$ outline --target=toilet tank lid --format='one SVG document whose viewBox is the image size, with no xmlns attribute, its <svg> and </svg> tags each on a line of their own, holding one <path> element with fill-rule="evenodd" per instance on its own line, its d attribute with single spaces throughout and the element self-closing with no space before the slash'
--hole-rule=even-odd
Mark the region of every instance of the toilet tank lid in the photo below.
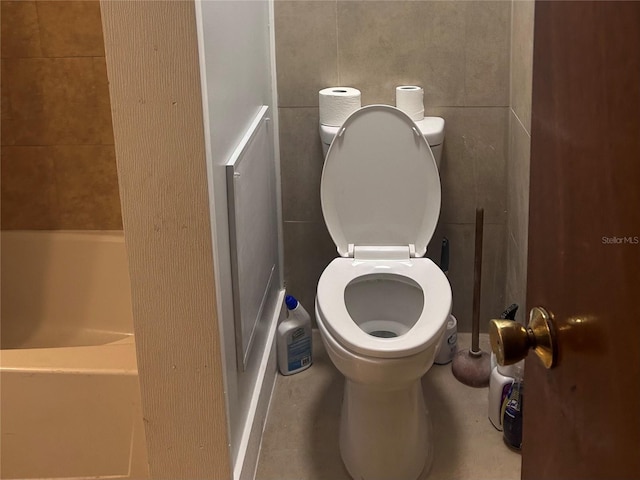
<svg viewBox="0 0 640 480">
<path fill-rule="evenodd" d="M 433 147 L 442 144 L 444 137 L 444 132 L 445 120 L 440 117 L 424 117 L 423 119 L 415 122 L 421 132 L 424 136 L 430 146 Z M 320 135 L 322 143 L 329 145 L 331 143 L 341 127 L 337 126 L 331 126 L 320 124 Z"/>
<path fill-rule="evenodd" d="M 440 117 L 424 117 L 423 119 L 415 122 L 421 132 L 424 136 L 430 146 L 436 146 L 442 144 L 444 139 L 444 134 L 445 120 Z"/>
</svg>

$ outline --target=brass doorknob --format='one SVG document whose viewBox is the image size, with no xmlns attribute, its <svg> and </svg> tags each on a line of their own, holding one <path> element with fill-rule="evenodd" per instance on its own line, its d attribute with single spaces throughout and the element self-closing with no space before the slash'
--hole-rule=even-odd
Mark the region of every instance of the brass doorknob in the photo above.
<svg viewBox="0 0 640 480">
<path fill-rule="evenodd" d="M 516 363 L 527 356 L 529 349 L 533 349 L 547 369 L 555 365 L 557 358 L 556 332 L 553 320 L 550 314 L 543 307 L 535 307 L 530 310 L 529 322 L 526 327 L 514 321 L 508 320 L 491 320 L 489 328 L 491 347 L 496 356 L 499 365 L 510 365 Z"/>
</svg>

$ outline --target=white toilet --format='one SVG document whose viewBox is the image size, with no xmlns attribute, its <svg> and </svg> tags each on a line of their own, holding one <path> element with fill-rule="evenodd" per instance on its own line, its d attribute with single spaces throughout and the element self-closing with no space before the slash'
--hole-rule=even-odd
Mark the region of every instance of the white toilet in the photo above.
<svg viewBox="0 0 640 480">
<path fill-rule="evenodd" d="M 432 365 L 451 309 L 452 300 L 449 282 L 438 266 L 423 256 L 435 229 L 440 209 L 440 184 L 436 160 L 420 128 L 400 110 L 386 105 L 372 105 L 357 110 L 338 128 L 327 154 L 321 181 L 321 201 L 325 222 L 341 256 L 327 266 L 318 283 L 315 312 L 322 339 L 330 358 L 346 380 L 341 416 L 340 451 L 348 472 L 355 480 L 414 480 L 426 477 L 431 466 L 433 447 L 431 427 L 423 397 L 421 378 Z"/>
</svg>

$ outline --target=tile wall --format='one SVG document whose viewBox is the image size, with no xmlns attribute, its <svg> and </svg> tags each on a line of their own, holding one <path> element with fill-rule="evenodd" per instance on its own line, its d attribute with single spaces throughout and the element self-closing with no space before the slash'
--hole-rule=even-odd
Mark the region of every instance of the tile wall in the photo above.
<svg viewBox="0 0 640 480">
<path fill-rule="evenodd" d="M 509 121 L 509 140 L 507 174 L 507 216 L 506 256 L 507 272 L 505 294 L 508 301 L 517 303 L 521 306 L 517 318 L 523 322 L 526 318 L 526 287 L 529 202 L 529 176 L 531 133 L 531 107 L 534 11 L 535 2 L 531 0 L 514 0 L 512 8 L 511 61 L 511 83 Z"/>
<path fill-rule="evenodd" d="M 121 217 L 99 1 L 27 1 L 1 1 L 1 74 L 2 84 L 1 151 L 2 177 L 1 216 L 3 229 L 122 229 Z"/>
<path fill-rule="evenodd" d="M 323 158 L 318 132 L 318 90 L 330 86 L 352 86 L 361 89 L 363 105 L 375 103 L 393 104 L 397 84 L 418 84 L 425 88 L 425 114 L 443 116 L 446 121 L 446 136 L 441 171 L 443 194 L 440 222 L 428 251 L 430 257 L 439 260 L 441 238 L 447 235 L 451 244 L 450 278 L 454 297 L 453 313 L 457 316 L 461 331 L 470 331 L 473 277 L 473 258 L 475 207 L 485 207 L 485 238 L 481 318 L 483 331 L 487 320 L 500 313 L 505 303 L 507 196 L 506 182 L 509 114 L 509 84 L 511 3 L 500 1 L 290 1 L 278 0 L 275 4 L 276 55 L 279 104 L 285 256 L 285 282 L 290 293 L 297 295 L 308 311 L 312 312 L 317 282 L 323 268 L 338 254 L 323 222 L 319 192 Z"/>
</svg>

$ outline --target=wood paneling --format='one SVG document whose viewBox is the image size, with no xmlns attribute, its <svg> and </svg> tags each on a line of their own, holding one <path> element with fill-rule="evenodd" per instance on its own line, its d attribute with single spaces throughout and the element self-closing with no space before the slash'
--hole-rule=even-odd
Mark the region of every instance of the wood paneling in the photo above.
<svg viewBox="0 0 640 480">
<path fill-rule="evenodd" d="M 546 371 L 532 354 L 527 358 L 525 380 L 523 460 L 523 479 L 637 479 L 640 471 L 640 413 L 640 348 L 640 302 L 640 160 L 640 2 L 557 2 L 537 1 L 535 15 L 528 278 L 527 300 L 530 307 L 541 305 L 553 312 L 557 323 L 559 355 L 557 367 Z"/>
</svg>

